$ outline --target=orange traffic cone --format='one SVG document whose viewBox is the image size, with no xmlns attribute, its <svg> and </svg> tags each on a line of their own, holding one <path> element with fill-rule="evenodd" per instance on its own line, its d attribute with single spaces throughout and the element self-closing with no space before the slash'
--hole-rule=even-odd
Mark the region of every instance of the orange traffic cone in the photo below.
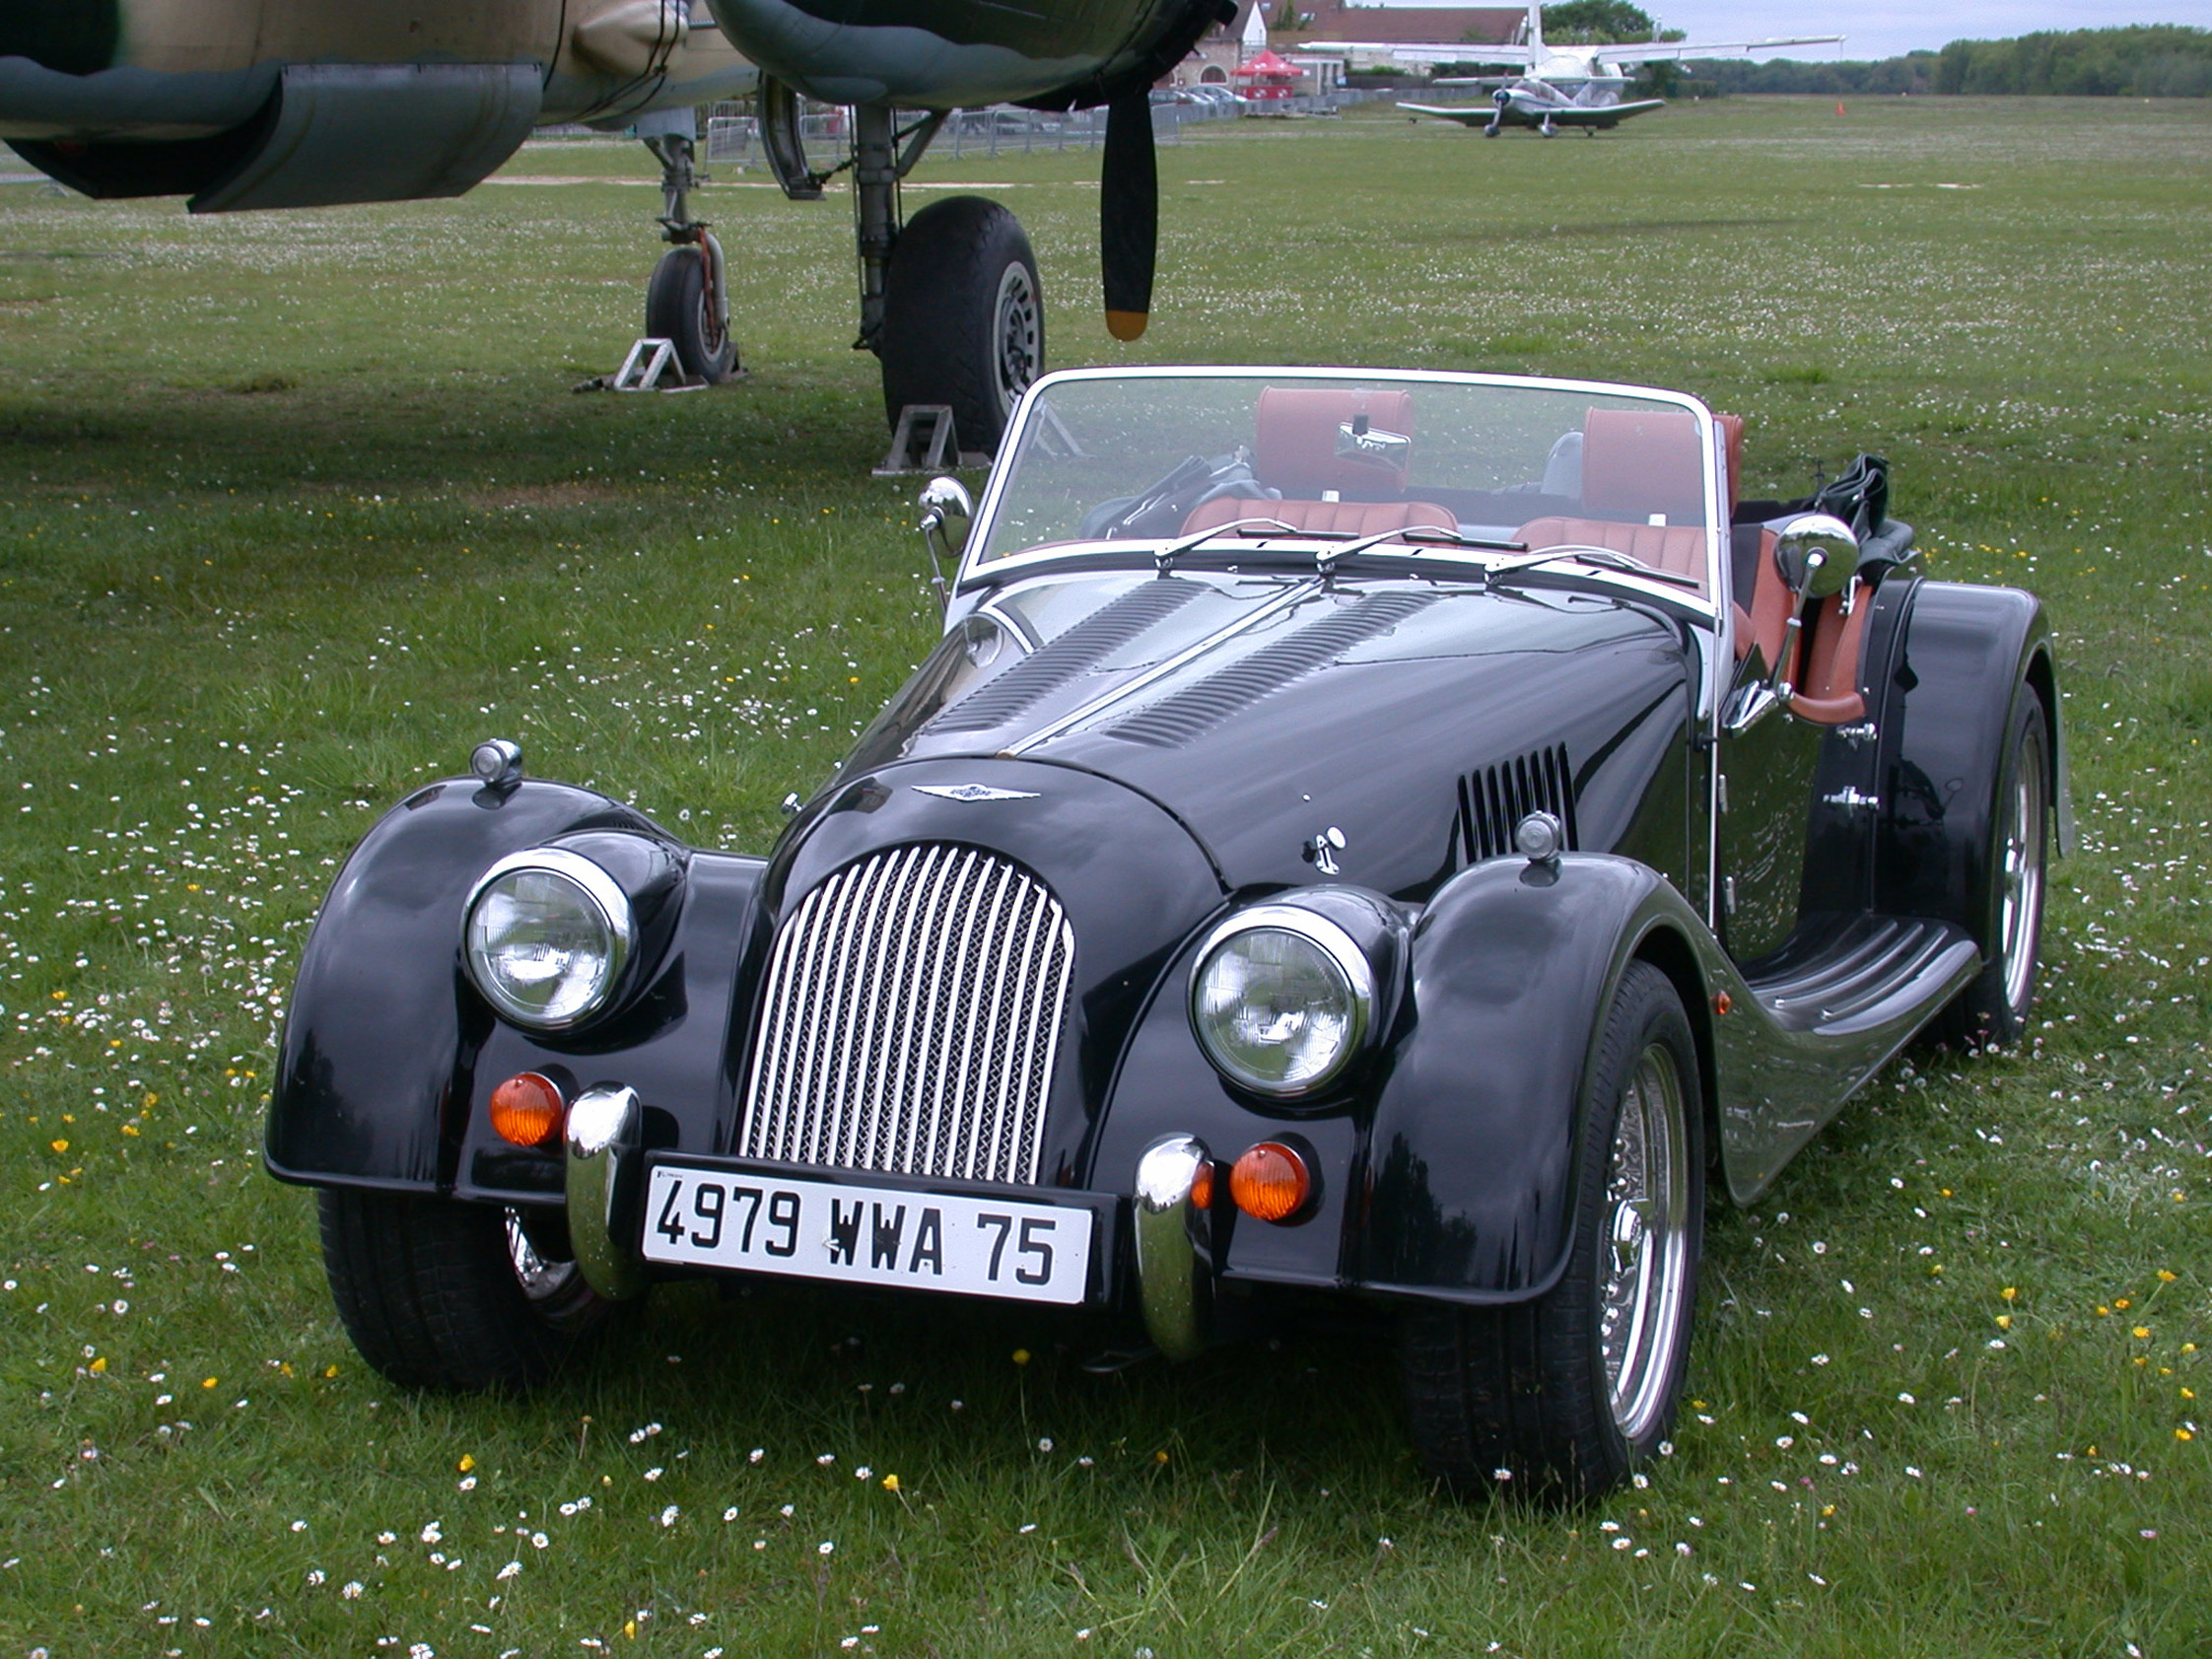
<svg viewBox="0 0 2212 1659">
<path fill-rule="evenodd" d="M 1840 116 L 1846 113 L 1845 105 L 1843 102 L 1839 100 L 1835 106 L 1835 113 Z"/>
</svg>

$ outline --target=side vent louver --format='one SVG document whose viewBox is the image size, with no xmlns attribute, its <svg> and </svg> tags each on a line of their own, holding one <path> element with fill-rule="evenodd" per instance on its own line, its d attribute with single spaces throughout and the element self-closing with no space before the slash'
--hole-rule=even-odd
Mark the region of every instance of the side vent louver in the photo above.
<svg viewBox="0 0 2212 1659">
<path fill-rule="evenodd" d="M 1565 824 L 1567 850 L 1579 847 L 1572 777 L 1563 743 L 1464 775 L 1458 783 L 1459 804 L 1456 825 L 1459 855 L 1468 864 L 1514 852 L 1514 829 L 1531 811 L 1550 811 Z"/>
<path fill-rule="evenodd" d="M 1170 578 L 1148 581 L 1119 596 L 943 713 L 933 725 L 940 732 L 984 730 L 1006 725 L 1208 589 L 1201 584 Z"/>
</svg>

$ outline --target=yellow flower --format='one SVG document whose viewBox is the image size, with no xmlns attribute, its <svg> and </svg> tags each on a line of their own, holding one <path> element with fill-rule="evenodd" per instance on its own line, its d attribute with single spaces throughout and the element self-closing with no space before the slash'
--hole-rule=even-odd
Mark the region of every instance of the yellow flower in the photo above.
<svg viewBox="0 0 2212 1659">
<path fill-rule="evenodd" d="M 2131 1335 L 2138 1340 L 2148 1339 L 2151 1334 L 2149 1328 L 2140 1324 L 2131 1329 Z"/>
<path fill-rule="evenodd" d="M 2179 1441 L 2186 1442 L 2193 1439 L 2193 1432 L 2185 1427 L 2177 1427 L 2175 1431 L 2175 1437 Z"/>
<path fill-rule="evenodd" d="M 50 1142 L 50 1149 L 58 1154 L 65 1153 L 69 1150 L 70 1142 L 65 1139 L 56 1139 Z"/>
<path fill-rule="evenodd" d="M 2105 1317 L 2108 1316 L 2111 1310 L 2108 1306 L 2101 1305 L 2096 1308 L 2096 1315 L 2100 1317 Z"/>
<path fill-rule="evenodd" d="M 463 1453 L 456 1466 L 459 1473 L 466 1474 L 475 1467 L 475 1461 L 472 1455 Z"/>
<path fill-rule="evenodd" d="M 2000 1292 L 2002 1299 L 2009 1303 L 2016 1299 L 2018 1292 L 2016 1286 L 2006 1286 Z"/>
<path fill-rule="evenodd" d="M 1030 1361 L 1032 1356 L 1027 1348 L 1016 1348 L 1011 1355 L 1012 1362 L 1018 1366 L 1027 1365 Z"/>
<path fill-rule="evenodd" d="M 1170 1461 L 1170 1455 L 1165 1449 L 1155 1451 L 1154 1460 L 1156 1465 L 1167 1465 Z"/>
<path fill-rule="evenodd" d="M 108 1362 L 105 1356 L 100 1356 L 91 1362 L 89 1369 L 93 1374 L 103 1374 L 107 1370 Z"/>
<path fill-rule="evenodd" d="M 219 1386 L 219 1378 L 215 1376 L 209 1376 L 204 1379 L 201 1385 L 203 1389 L 211 1390 Z"/>
<path fill-rule="evenodd" d="M 2194 1391 L 2186 1386 L 2182 1386 L 2179 1390 L 2180 1397 L 2184 1399 L 2192 1400 L 2196 1398 Z"/>
<path fill-rule="evenodd" d="M 322 1375 L 327 1379 L 335 1378 L 338 1374 L 340 1368 L 334 1363 L 327 1365 Z"/>
<path fill-rule="evenodd" d="M 901 1490 L 899 1479 L 895 1473 L 884 1476 L 880 1484 L 883 1489 L 894 1494 Z"/>
<path fill-rule="evenodd" d="M 2158 1279 L 2165 1283 L 2171 1283 L 2177 1281 L 2177 1276 L 2170 1270 L 2162 1269 L 2157 1272 Z"/>
<path fill-rule="evenodd" d="M 2131 1306 L 2131 1300 L 2126 1297 L 2120 1297 L 2115 1299 L 2112 1305 L 2119 1309 L 2124 1310 Z"/>
<path fill-rule="evenodd" d="M 1996 1316 L 1995 1323 L 2000 1330 L 2010 1330 L 2012 1319 L 2009 1314 Z"/>
</svg>

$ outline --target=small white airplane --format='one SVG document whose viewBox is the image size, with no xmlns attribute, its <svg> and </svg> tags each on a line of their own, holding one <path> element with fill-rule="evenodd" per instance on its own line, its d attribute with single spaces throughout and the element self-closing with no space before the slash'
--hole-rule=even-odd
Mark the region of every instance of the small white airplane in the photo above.
<svg viewBox="0 0 2212 1659">
<path fill-rule="evenodd" d="M 1496 137 L 1506 124 L 1529 126 L 1548 138 L 1563 127 L 1577 127 L 1592 135 L 1628 117 L 1664 107 L 1665 99 L 1622 102 L 1630 73 L 1643 64 L 1841 40 L 1838 35 L 1723 43 L 1656 42 L 1594 46 L 1548 45 L 1543 38 L 1541 0 L 1529 5 L 1523 43 L 1457 53 L 1454 61 L 1506 62 L 1521 67 L 1517 74 L 1436 81 L 1437 86 L 1476 85 L 1492 87 L 1490 108 L 1399 103 L 1402 109 L 1483 128 L 1486 137 Z"/>
</svg>

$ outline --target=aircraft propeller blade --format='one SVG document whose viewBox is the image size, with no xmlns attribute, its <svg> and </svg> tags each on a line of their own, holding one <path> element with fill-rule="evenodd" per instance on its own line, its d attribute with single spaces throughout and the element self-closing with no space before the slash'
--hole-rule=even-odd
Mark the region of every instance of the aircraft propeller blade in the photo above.
<svg viewBox="0 0 2212 1659">
<path fill-rule="evenodd" d="M 1102 168 L 1100 235 L 1104 306 L 1108 330 L 1117 340 L 1134 341 L 1142 335 L 1147 324 L 1157 248 L 1158 195 L 1156 159 L 1147 88 L 1141 85 L 1110 103 Z"/>
</svg>

